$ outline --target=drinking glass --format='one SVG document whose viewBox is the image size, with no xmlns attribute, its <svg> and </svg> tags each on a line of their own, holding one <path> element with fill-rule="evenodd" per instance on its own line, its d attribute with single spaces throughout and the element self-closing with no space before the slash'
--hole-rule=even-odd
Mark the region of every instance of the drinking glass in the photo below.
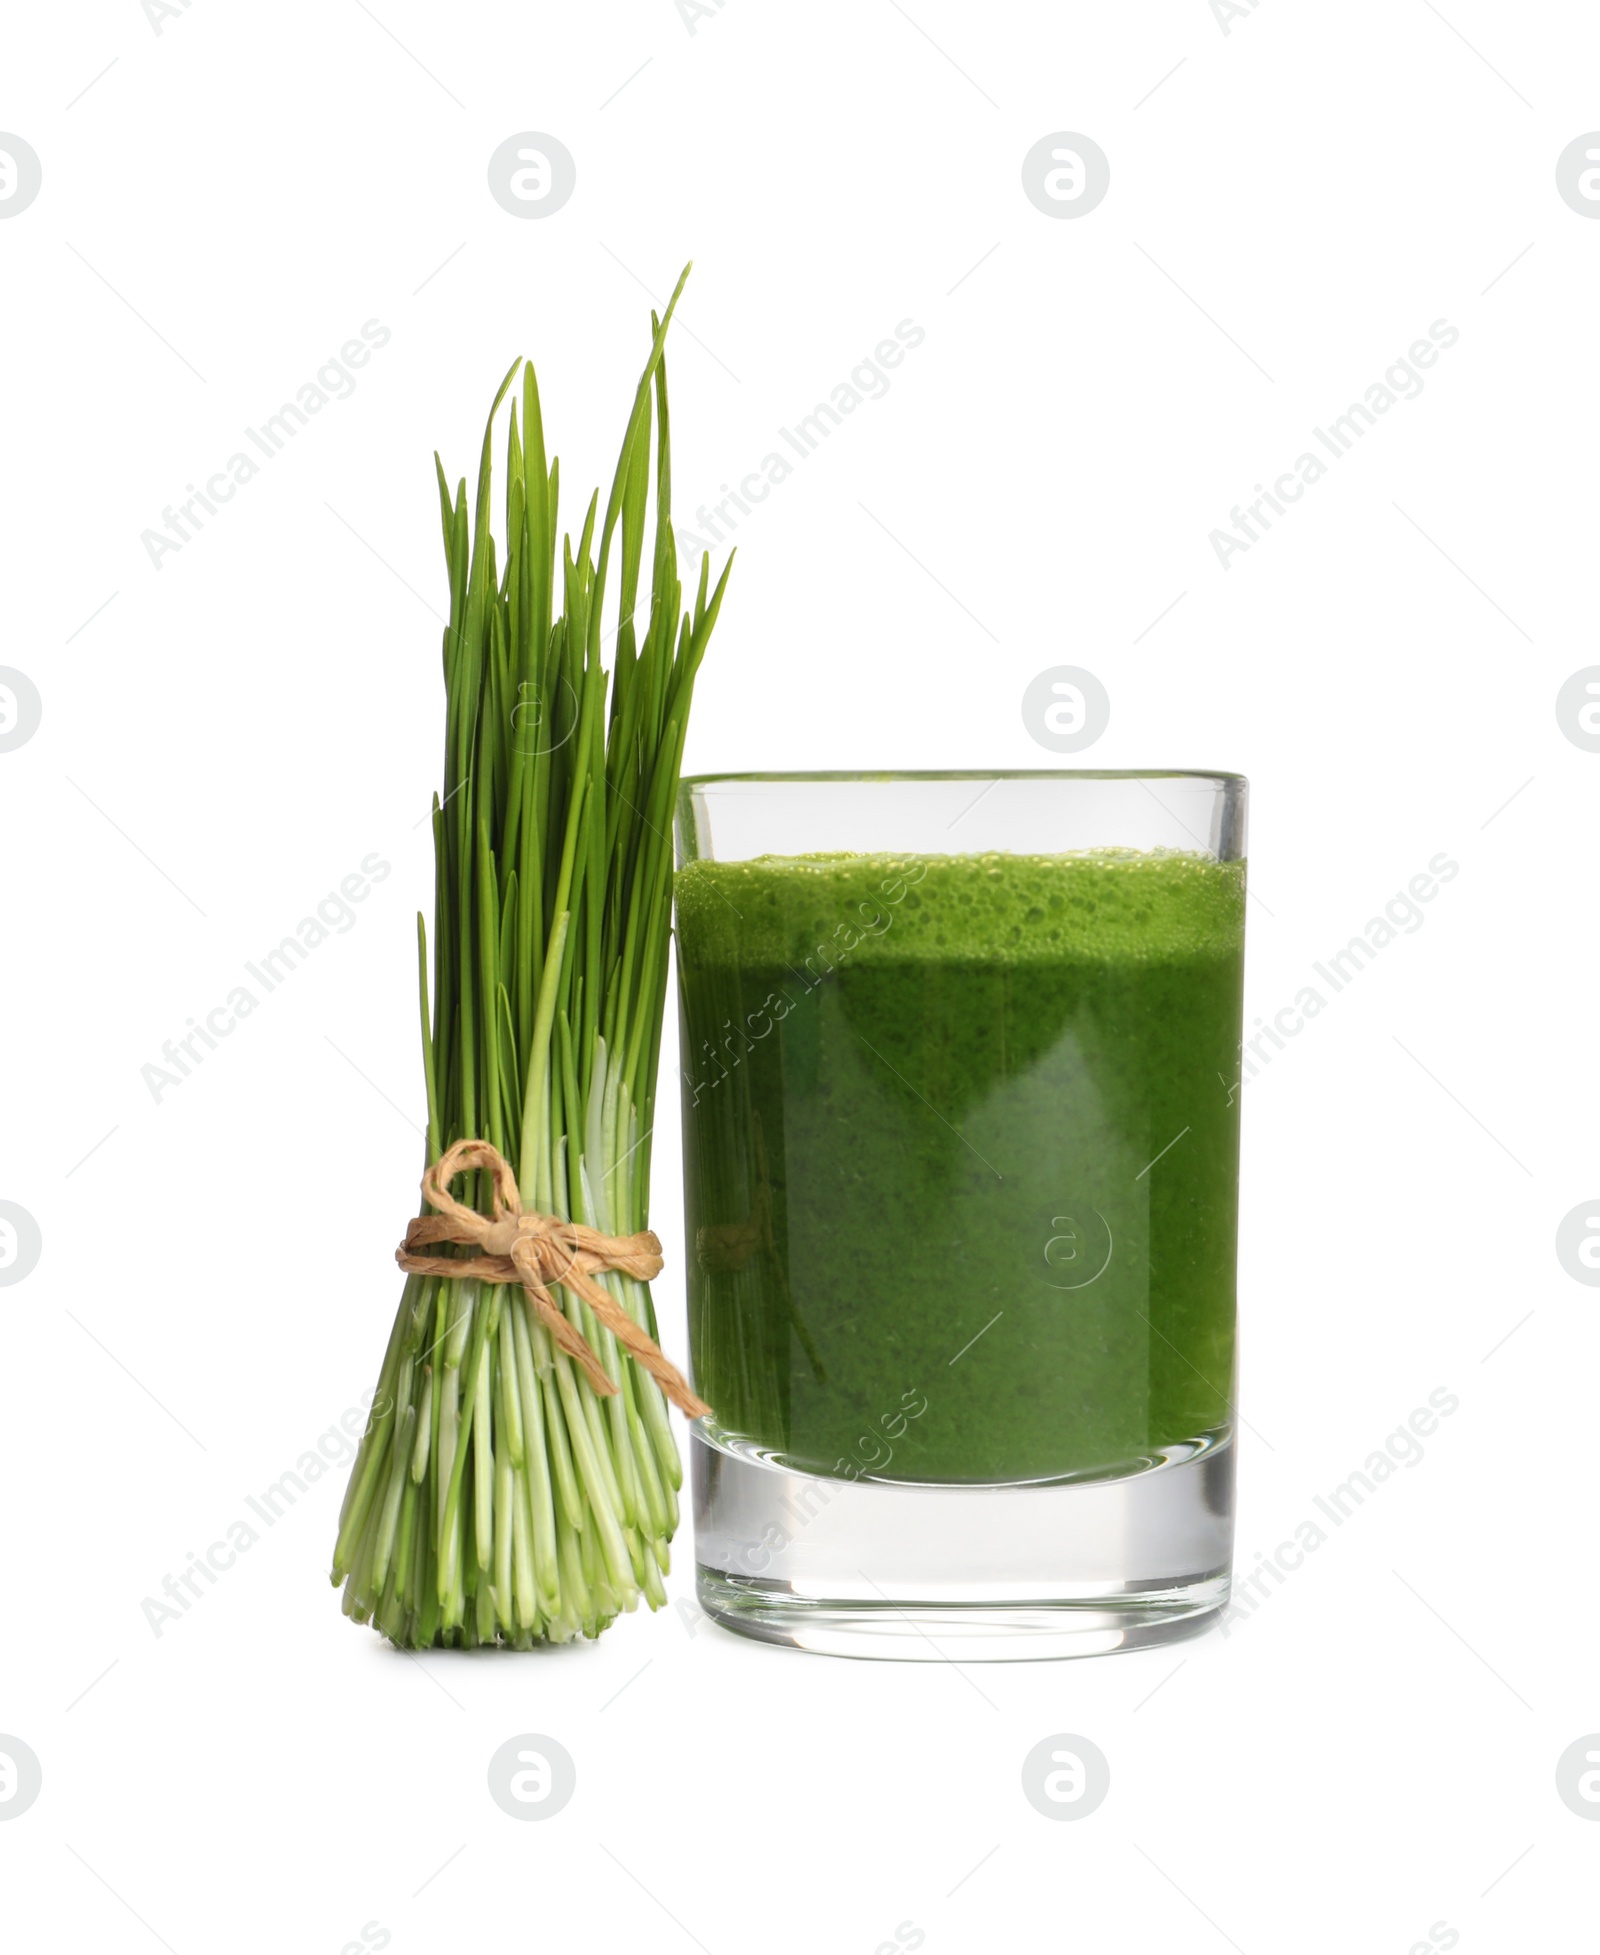
<svg viewBox="0 0 1600 1955">
<path fill-rule="evenodd" d="M 685 780 L 677 809 L 677 923 L 690 1343 L 696 1388 L 714 1410 L 692 1436 L 698 1598 L 714 1619 L 751 1637 L 835 1654 L 957 1661 L 1089 1654 L 1164 1642 L 1202 1627 L 1227 1601 L 1233 1524 L 1235 1303 L 1246 781 L 1225 772 L 728 775 Z"/>
</svg>

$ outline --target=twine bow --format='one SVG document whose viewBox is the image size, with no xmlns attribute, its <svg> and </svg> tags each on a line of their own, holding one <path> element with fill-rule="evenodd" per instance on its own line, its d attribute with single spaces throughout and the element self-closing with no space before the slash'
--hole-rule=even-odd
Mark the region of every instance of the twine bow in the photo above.
<svg viewBox="0 0 1600 1955">
<path fill-rule="evenodd" d="M 597 1394 L 612 1395 L 618 1390 L 584 1336 L 575 1328 L 551 1294 L 550 1286 L 558 1283 L 588 1303 L 598 1318 L 689 1418 L 711 1412 L 652 1339 L 593 1277 L 615 1269 L 645 1282 L 660 1274 L 663 1264 L 659 1239 L 648 1229 L 627 1237 L 611 1237 L 583 1224 L 522 1209 L 516 1176 L 494 1145 L 474 1138 L 456 1142 L 426 1170 L 421 1183 L 425 1200 L 436 1213 L 413 1217 L 396 1255 L 400 1267 L 412 1273 L 520 1284 L 556 1344 L 581 1366 Z M 460 1203 L 448 1191 L 455 1176 L 474 1170 L 484 1170 L 492 1177 L 492 1213 L 487 1216 Z M 442 1242 L 474 1246 L 480 1253 L 465 1258 L 418 1254 L 425 1246 Z"/>
</svg>

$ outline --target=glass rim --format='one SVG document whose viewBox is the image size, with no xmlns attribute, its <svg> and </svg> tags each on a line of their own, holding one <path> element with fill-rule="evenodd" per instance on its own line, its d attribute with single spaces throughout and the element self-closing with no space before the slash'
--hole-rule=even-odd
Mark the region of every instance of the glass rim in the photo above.
<svg viewBox="0 0 1600 1955">
<path fill-rule="evenodd" d="M 1030 780 L 1085 781 L 1119 781 L 1189 780 L 1248 786 L 1248 777 L 1236 771 L 1192 768 L 1108 769 L 992 769 L 755 771 L 684 775 L 679 782 L 682 790 L 732 783 L 792 784 L 797 783 L 867 783 Z"/>
</svg>

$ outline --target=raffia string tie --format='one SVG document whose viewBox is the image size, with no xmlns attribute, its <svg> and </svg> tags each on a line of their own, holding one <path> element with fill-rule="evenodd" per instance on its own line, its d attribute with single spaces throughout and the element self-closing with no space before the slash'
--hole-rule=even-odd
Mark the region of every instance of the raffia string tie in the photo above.
<svg viewBox="0 0 1600 1955">
<path fill-rule="evenodd" d="M 467 1138 L 454 1144 L 424 1172 L 421 1192 L 434 1213 L 412 1218 L 396 1255 L 401 1268 L 411 1273 L 519 1284 L 556 1344 L 582 1368 L 597 1393 L 610 1396 L 618 1390 L 584 1336 L 575 1328 L 550 1292 L 556 1283 L 582 1298 L 634 1359 L 657 1380 L 667 1397 L 691 1418 L 711 1412 L 652 1339 L 593 1277 L 602 1272 L 619 1271 L 645 1282 L 657 1276 L 664 1266 L 659 1239 L 648 1229 L 627 1237 L 611 1237 L 585 1225 L 523 1209 L 516 1178 L 508 1162 L 491 1143 Z M 492 1180 L 492 1213 L 486 1216 L 457 1201 L 448 1191 L 455 1176 L 474 1170 L 486 1171 Z M 466 1258 L 418 1253 L 441 1242 L 473 1246 L 480 1252 Z"/>
</svg>

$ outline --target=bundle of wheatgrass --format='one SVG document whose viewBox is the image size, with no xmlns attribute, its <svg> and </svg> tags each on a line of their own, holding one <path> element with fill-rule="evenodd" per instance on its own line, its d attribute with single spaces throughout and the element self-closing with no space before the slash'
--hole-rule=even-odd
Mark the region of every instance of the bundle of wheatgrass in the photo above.
<svg viewBox="0 0 1600 1955">
<path fill-rule="evenodd" d="M 623 1235 L 645 1226 L 655 1083 L 666 988 L 672 870 L 669 837 L 693 682 L 718 614 L 728 572 L 709 596 L 704 560 L 692 611 L 683 612 L 670 507 L 670 446 L 663 344 L 683 278 L 654 330 L 603 520 L 591 499 L 575 554 L 568 536 L 557 558 L 558 464 L 548 461 L 534 368 L 518 361 L 501 385 L 486 429 L 470 534 L 464 478 L 453 501 L 438 469 L 451 606 L 444 644 L 447 720 L 444 795 L 435 797 L 436 905 L 431 1026 L 425 928 L 419 916 L 429 1163 L 467 1137 L 488 1142 L 513 1165 L 521 1209 Z M 661 1391 L 579 1294 L 583 1280 L 546 1291 L 543 1310 L 516 1284 L 416 1272 L 408 1277 L 342 1513 L 331 1578 L 345 1584 L 344 1611 L 404 1647 L 530 1644 L 596 1634 L 641 1596 L 659 1608 L 682 1474 Z M 522 412 L 510 408 L 503 561 L 490 530 L 493 420 L 522 365 Z M 644 1282 L 621 1271 L 586 1276 L 653 1338 L 653 1308 Z M 482 1170 L 457 1176 L 453 1196 L 487 1215 L 493 1204 L 492 1174 Z M 656 490 L 648 604 L 639 599 L 652 462 Z M 609 575 L 620 586 L 614 627 L 601 622 Z M 615 634 L 609 692 L 601 648 Z M 581 1336 L 599 1364 L 574 1362 Z"/>
</svg>

